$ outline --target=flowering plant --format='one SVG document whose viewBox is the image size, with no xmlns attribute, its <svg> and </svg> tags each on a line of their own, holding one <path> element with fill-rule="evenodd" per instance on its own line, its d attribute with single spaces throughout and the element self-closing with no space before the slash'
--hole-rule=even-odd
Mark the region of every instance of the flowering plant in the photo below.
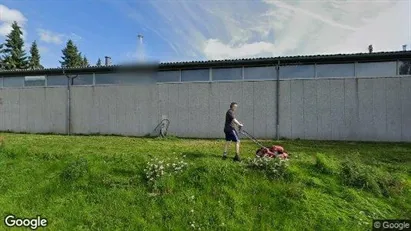
<svg viewBox="0 0 411 231">
<path fill-rule="evenodd" d="M 146 167 L 144 170 L 146 178 L 149 182 L 154 182 L 158 179 L 166 175 L 176 174 L 181 172 L 186 168 L 188 164 L 183 160 L 179 158 L 169 158 L 162 160 L 161 160 L 157 158 L 154 158 L 147 162 Z M 184 155 L 183 158 L 185 157 Z"/>
<path fill-rule="evenodd" d="M 288 168 L 288 159 L 275 158 L 265 157 L 256 156 L 254 159 L 248 158 L 246 164 L 248 168 L 264 171 L 270 178 L 279 178 L 284 177 Z"/>
</svg>

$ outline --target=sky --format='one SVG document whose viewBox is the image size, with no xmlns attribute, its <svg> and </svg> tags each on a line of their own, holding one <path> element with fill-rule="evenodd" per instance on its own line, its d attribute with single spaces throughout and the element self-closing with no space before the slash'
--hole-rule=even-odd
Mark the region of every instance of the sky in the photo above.
<svg viewBox="0 0 411 231">
<path fill-rule="evenodd" d="M 61 53 L 68 39 L 72 39 L 91 64 L 95 64 L 100 57 L 104 63 L 104 56 L 111 56 L 113 65 L 140 60 L 168 62 L 265 57 L 367 52 L 369 43 L 373 45 L 374 51 L 395 51 L 402 50 L 402 45 L 406 44 L 411 50 L 411 0 L 374 0 L 370 1 L 360 0 L 290 0 L 286 1 L 270 0 L 129 0 L 0 0 L 0 42 L 4 41 L 5 37 L 10 31 L 10 25 L 15 20 L 22 26 L 27 53 L 32 42 L 37 41 L 40 51 L 42 65 L 46 67 L 60 67 Z M 144 35 L 142 44 L 138 41 L 137 34 Z"/>
</svg>

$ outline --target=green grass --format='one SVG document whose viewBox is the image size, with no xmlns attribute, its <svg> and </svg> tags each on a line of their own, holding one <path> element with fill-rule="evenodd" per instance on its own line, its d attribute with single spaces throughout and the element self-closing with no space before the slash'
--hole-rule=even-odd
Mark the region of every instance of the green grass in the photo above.
<svg viewBox="0 0 411 231">
<path fill-rule="evenodd" d="M 22 217 L 34 217 L 39 214 L 48 219 L 49 224 L 45 230 L 191 230 L 194 222 L 195 229 L 208 230 L 370 230 L 372 218 L 396 218 L 411 219 L 411 144 L 308 141 L 263 141 L 267 145 L 280 144 L 290 153 L 289 166 L 284 177 L 272 179 L 268 172 L 247 168 L 245 162 L 235 164 L 231 159 L 221 160 L 223 140 L 215 140 L 137 138 L 98 136 L 70 136 L 14 134 L 0 134 L 4 139 L 4 144 L 0 146 L 0 211 L 3 218 L 10 213 Z M 160 178 L 154 186 L 146 180 L 144 169 L 152 157 L 162 159 L 178 157 L 189 164 L 183 172 Z M 242 141 L 242 158 L 251 158 L 258 147 L 248 141 Z M 0 229 L 5 230 L 4 222 Z"/>
</svg>

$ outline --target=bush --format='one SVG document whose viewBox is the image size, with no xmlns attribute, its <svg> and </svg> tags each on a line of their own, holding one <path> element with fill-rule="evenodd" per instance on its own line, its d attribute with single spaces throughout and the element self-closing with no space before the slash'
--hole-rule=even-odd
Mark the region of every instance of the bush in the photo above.
<svg viewBox="0 0 411 231">
<path fill-rule="evenodd" d="M 265 157 L 259 157 L 257 156 L 253 159 L 249 158 L 246 162 L 246 166 L 251 169 L 262 171 L 266 174 L 266 176 L 273 179 L 284 178 L 288 173 L 288 159 L 273 158 Z"/>
<path fill-rule="evenodd" d="M 404 191 L 406 187 L 406 183 L 405 180 L 404 180 L 399 177 L 395 175 L 388 174 L 386 175 L 380 175 L 377 180 L 377 183 L 380 189 L 382 194 L 386 197 L 390 197 L 394 195 L 401 195 Z"/>
<path fill-rule="evenodd" d="M 88 163 L 86 159 L 82 158 L 79 159 L 68 164 L 64 170 L 62 172 L 61 177 L 66 181 L 73 181 L 78 179 L 88 173 Z"/>
<path fill-rule="evenodd" d="M 379 194 L 380 191 L 377 182 L 373 173 L 373 169 L 365 165 L 361 165 L 351 160 L 347 160 L 342 163 L 342 166 L 340 174 L 342 181 L 343 185 L 351 186 L 356 188 L 363 189 Z"/>
</svg>

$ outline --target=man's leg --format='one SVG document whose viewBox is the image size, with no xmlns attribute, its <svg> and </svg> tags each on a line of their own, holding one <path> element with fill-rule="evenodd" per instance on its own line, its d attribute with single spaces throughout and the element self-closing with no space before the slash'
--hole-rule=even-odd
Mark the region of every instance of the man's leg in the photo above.
<svg viewBox="0 0 411 231">
<path fill-rule="evenodd" d="M 234 159 L 234 161 L 241 161 L 239 154 L 240 156 L 240 140 L 238 136 L 236 131 L 234 129 L 233 133 L 236 143 L 236 153 Z"/>
<path fill-rule="evenodd" d="M 234 158 L 234 161 L 241 161 L 240 154 L 240 143 L 239 139 L 236 143 L 236 154 Z"/>
<path fill-rule="evenodd" d="M 228 148 L 230 141 L 226 141 L 224 148 L 223 159 L 226 159 L 227 158 L 227 154 Z"/>
</svg>

